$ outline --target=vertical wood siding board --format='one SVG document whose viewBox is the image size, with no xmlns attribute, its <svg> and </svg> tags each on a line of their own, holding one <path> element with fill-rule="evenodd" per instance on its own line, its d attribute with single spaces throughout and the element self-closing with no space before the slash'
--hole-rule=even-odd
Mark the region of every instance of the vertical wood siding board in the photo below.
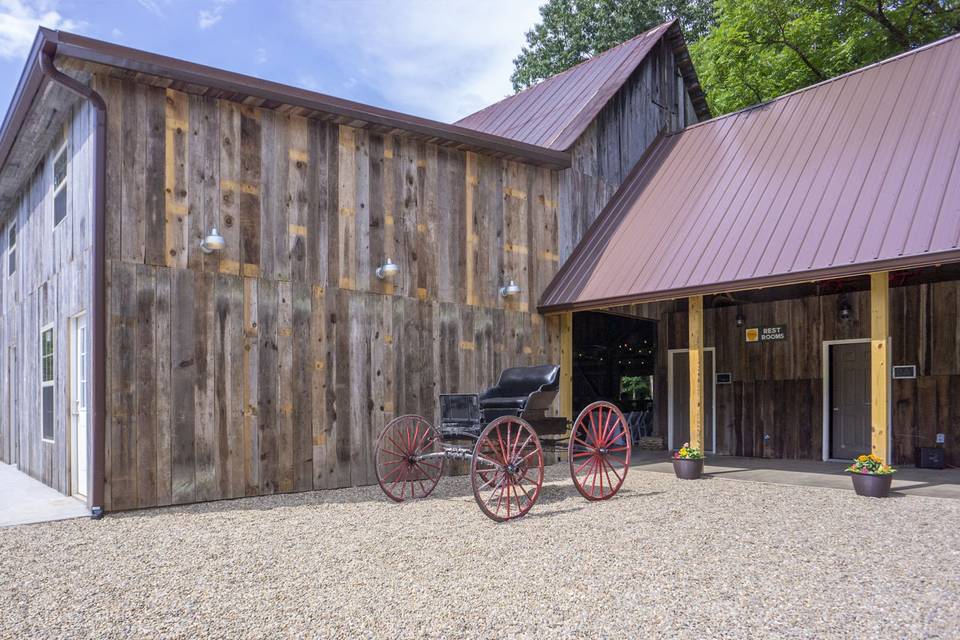
<svg viewBox="0 0 960 640">
<path fill-rule="evenodd" d="M 351 315 L 350 298 L 347 291 L 338 288 L 335 292 L 335 354 L 336 377 L 335 424 L 336 437 L 335 454 L 335 466 L 331 480 L 334 487 L 349 486 L 351 479 L 352 430 L 351 425 L 352 416 L 351 409 L 351 330 L 353 319 Z"/>
<path fill-rule="evenodd" d="M 311 335 L 312 309 L 311 285 L 297 281 L 291 286 L 292 302 L 292 341 L 290 358 L 291 374 L 290 399 L 291 403 L 292 421 L 293 491 L 309 491 L 313 486 L 313 427 L 312 423 L 313 405 L 313 365 Z"/>
<path fill-rule="evenodd" d="M 384 180 L 386 159 L 384 157 L 384 139 L 382 135 L 371 134 L 368 139 L 369 166 L 368 171 L 368 201 L 367 205 L 368 229 L 368 263 L 367 286 L 371 291 L 386 292 L 389 283 L 379 280 L 376 276 L 376 268 L 384 262 L 387 257 L 393 259 L 392 254 L 388 255 L 385 245 L 385 187 Z"/>
<path fill-rule="evenodd" d="M 442 210 L 439 214 L 450 225 L 448 239 L 450 249 L 446 275 L 448 290 L 441 300 L 466 304 L 466 254 L 469 249 L 466 237 L 466 184 L 465 163 L 466 157 L 463 152 L 445 150 L 446 178 L 446 188 L 440 199 Z"/>
<path fill-rule="evenodd" d="M 437 299 L 438 280 L 437 267 L 437 256 L 440 245 L 449 243 L 449 238 L 438 237 L 438 188 L 439 174 L 437 146 L 432 144 L 422 144 L 417 146 L 417 165 L 418 189 L 420 206 L 417 224 L 418 252 L 418 292 L 423 289 L 429 299 Z"/>
<path fill-rule="evenodd" d="M 105 201 L 105 212 L 106 260 L 119 258 L 121 245 L 121 222 L 122 202 L 121 178 L 122 174 L 122 112 L 122 101 L 119 82 L 113 78 L 97 75 L 94 79 L 94 87 L 102 96 L 106 104 L 107 129 L 106 138 L 107 153 L 106 158 L 104 193 Z"/>
<path fill-rule="evenodd" d="M 220 210 L 221 201 L 220 186 L 220 139 L 221 135 L 220 122 L 221 112 L 216 98 L 207 96 L 200 99 L 199 112 L 200 125 L 202 129 L 202 157 L 191 159 L 192 174 L 199 187 L 198 207 L 202 207 L 202 222 L 197 215 L 191 222 L 190 233 L 188 237 L 188 249 L 191 255 L 200 254 L 204 270 L 219 273 L 222 251 L 211 254 L 205 254 L 200 250 L 199 243 L 209 229 L 215 227 L 223 234 L 224 223 Z"/>
<path fill-rule="evenodd" d="M 171 455 L 172 405 L 175 400 L 172 395 L 171 374 L 171 274 L 169 269 L 157 269 L 156 306 L 155 310 L 156 344 L 157 425 L 156 486 L 157 505 L 169 505 L 172 501 L 172 487 L 171 480 L 172 462 Z"/>
<path fill-rule="evenodd" d="M 155 364 L 157 360 L 156 339 L 156 268 L 140 265 L 136 271 L 136 315 L 137 399 L 137 412 L 136 421 L 137 433 L 138 507 L 156 506 L 158 497 L 157 483 L 158 417 L 157 372 Z"/>
<path fill-rule="evenodd" d="M 291 143 L 292 115 L 281 115 L 276 118 L 276 136 L 273 146 L 263 145 L 262 159 L 265 167 L 272 167 L 275 178 L 273 203 L 272 207 L 262 207 L 264 226 L 273 226 L 273 253 L 275 277 L 281 281 L 289 281 L 291 277 L 290 244 L 290 221 L 294 204 L 293 194 L 290 189 L 291 171 L 290 155 L 293 150 Z M 272 153 L 272 157 L 266 153 Z"/>
<path fill-rule="evenodd" d="M 221 497 L 238 497 L 244 495 L 243 466 L 242 377 L 236 373 L 242 370 L 242 284 L 239 278 L 218 273 L 214 277 L 215 299 L 214 322 L 214 344 L 213 397 L 216 431 L 217 466 L 216 475 L 218 483 L 217 491 Z"/>
<path fill-rule="evenodd" d="M 241 226 L 240 193 L 238 187 L 241 180 L 241 145 L 240 106 L 228 101 L 219 101 L 219 180 L 217 187 L 219 193 L 220 231 L 225 240 L 225 248 L 219 254 L 219 270 L 224 273 L 241 274 Z M 205 233 L 208 229 L 202 228 L 200 234 Z"/>
<path fill-rule="evenodd" d="M 436 154 L 436 188 L 434 198 L 433 220 L 440 241 L 437 247 L 435 261 L 436 287 L 434 298 L 439 301 L 452 301 L 454 293 L 452 280 L 455 276 L 456 254 L 460 237 L 456 230 L 457 223 L 462 219 L 462 215 L 457 215 L 451 192 L 450 151 L 442 147 Z"/>
<path fill-rule="evenodd" d="M 121 256 L 125 261 L 142 263 L 145 237 L 145 221 L 142 213 L 144 209 L 144 178 L 145 138 L 143 134 L 145 115 L 145 88 L 132 82 L 125 81 L 122 86 L 121 98 L 122 110 L 122 132 L 121 137 L 122 159 L 120 167 L 121 201 Z"/>
<path fill-rule="evenodd" d="M 307 279 L 307 253 L 310 241 L 314 238 L 315 232 L 309 225 L 309 209 L 315 205 L 315 192 L 311 184 L 310 173 L 313 169 L 310 147 L 308 121 L 301 117 L 291 117 L 290 122 L 289 142 L 291 149 L 288 155 L 288 191 L 290 202 L 289 222 L 290 226 L 286 231 L 287 235 L 286 249 L 288 257 L 290 278 L 296 282 L 315 282 Z"/>
<path fill-rule="evenodd" d="M 196 407 L 195 403 L 197 363 L 196 344 L 196 315 L 203 312 L 195 308 L 196 303 L 194 275 L 190 270 L 172 270 L 171 275 L 172 299 L 171 310 L 176 320 L 171 325 L 171 375 L 173 427 L 171 436 L 172 478 L 172 494 L 174 503 L 194 502 L 197 498 L 196 483 L 196 453 L 195 449 Z"/>
<path fill-rule="evenodd" d="M 225 385 L 228 394 L 228 398 L 225 403 L 227 407 L 227 423 L 229 458 L 230 492 L 231 497 L 242 497 L 246 492 L 245 458 L 244 384 L 245 378 L 244 357 L 245 353 L 244 300 L 244 290 L 242 278 L 223 275 L 220 286 L 228 289 L 228 309 L 223 330 L 227 351 L 225 371 L 227 381 Z"/>
<path fill-rule="evenodd" d="M 355 269 L 356 263 L 356 185 L 357 173 L 356 164 L 357 160 L 356 143 L 357 130 L 342 125 L 339 129 L 338 152 L 338 179 L 339 211 L 335 214 L 338 221 L 338 235 L 336 240 L 338 248 L 338 267 L 339 281 L 332 283 L 332 287 L 338 285 L 342 288 L 353 288 L 357 282 Z"/>
<path fill-rule="evenodd" d="M 352 268 L 355 274 L 353 281 L 357 289 L 367 291 L 371 290 L 371 277 L 375 279 L 374 273 L 371 267 L 370 239 L 371 221 L 369 208 L 370 192 L 369 174 L 370 170 L 369 135 L 367 131 L 357 131 L 355 136 L 356 156 L 354 165 L 356 171 L 354 205 L 355 209 L 354 222 L 354 258 Z"/>
<path fill-rule="evenodd" d="M 370 422 L 369 401 L 370 361 L 370 300 L 362 294 L 349 294 L 348 299 L 350 321 L 349 330 L 350 422 L 351 426 L 350 443 L 350 476 L 352 486 L 366 485 L 368 470 L 366 465 L 368 438 L 368 427 Z"/>
<path fill-rule="evenodd" d="M 307 199 L 304 224 L 307 229 L 304 252 L 304 281 L 323 286 L 328 286 L 327 271 L 327 256 L 328 226 L 334 215 L 328 209 L 329 178 L 327 145 L 328 125 L 314 120 L 307 120 L 308 158 L 305 180 Z"/>
<path fill-rule="evenodd" d="M 278 481 L 278 490 L 282 492 L 293 492 L 294 482 L 295 438 L 294 434 L 293 405 L 300 402 L 301 398 L 294 395 L 294 378 L 302 378 L 302 368 L 295 373 L 293 363 L 294 340 L 293 291 L 289 282 L 280 282 L 277 286 L 278 308 L 277 334 L 278 372 L 277 378 L 278 387 L 276 411 L 277 415 Z"/>
<path fill-rule="evenodd" d="M 341 207 L 339 182 L 340 162 L 340 147 L 339 143 L 340 125 L 325 125 L 325 147 L 327 172 L 326 187 L 326 210 L 322 214 L 321 218 L 327 226 L 326 241 L 327 264 L 325 285 L 329 287 L 337 287 L 341 278 L 340 261 L 341 252 L 339 239 L 341 222 L 339 212 Z"/>
<path fill-rule="evenodd" d="M 341 424 L 340 416 L 342 401 L 346 401 L 341 395 L 341 381 L 347 370 L 341 361 L 348 357 L 346 353 L 342 358 L 338 355 L 341 347 L 340 326 L 343 319 L 340 315 L 343 295 L 339 289 L 328 290 L 324 298 L 323 307 L 326 337 L 326 345 L 324 351 L 326 374 L 326 405 L 327 419 L 324 426 L 325 440 L 325 454 L 324 469 L 325 481 L 328 488 L 343 486 L 349 482 L 349 467 L 340 463 L 341 451 L 349 449 L 349 433 L 345 437 L 341 432 L 341 426 L 349 432 L 348 423 Z"/>
<path fill-rule="evenodd" d="M 166 139 L 166 97 L 163 89 L 150 87 L 145 90 L 145 129 L 142 134 L 145 139 L 144 191 L 145 245 L 145 263 L 162 266 L 167 264 L 167 253 L 165 244 L 166 228 L 165 193 Z"/>
<path fill-rule="evenodd" d="M 466 152 L 464 161 L 465 165 L 464 200 L 464 237 L 465 241 L 464 260 L 464 291 L 463 302 L 468 305 L 477 304 L 476 291 L 478 252 L 478 246 L 476 228 L 476 210 L 479 186 L 478 181 L 477 154 L 470 152 Z"/>
<path fill-rule="evenodd" d="M 375 463 L 373 452 L 373 445 L 385 423 L 389 390 L 387 382 L 390 376 L 385 375 L 385 368 L 389 363 L 389 345 L 387 340 L 392 340 L 392 297 L 371 294 L 369 298 L 371 321 L 369 340 L 370 347 L 369 388 L 368 394 L 369 418 L 366 431 L 367 442 L 365 464 L 368 471 L 368 480 L 371 484 L 376 482 Z"/>
<path fill-rule="evenodd" d="M 310 342 L 308 369 L 311 381 L 311 409 L 309 414 L 311 421 L 313 452 L 313 465 L 312 476 L 314 489 L 326 488 L 328 484 L 327 462 L 330 420 L 330 403 L 328 399 L 328 384 L 330 373 L 328 358 L 329 349 L 327 328 L 329 315 L 327 311 L 323 286 L 314 284 L 310 287 L 311 291 Z"/>
<path fill-rule="evenodd" d="M 286 150 L 283 143 L 284 136 L 283 115 L 271 110 L 264 110 L 260 117 L 261 133 L 258 153 L 261 163 L 261 182 L 258 197 L 260 211 L 264 213 L 259 230 L 259 277 L 271 280 L 280 280 L 277 268 L 277 248 L 280 240 L 277 236 L 280 219 L 286 220 L 286 211 L 283 195 L 286 188 Z M 288 235 L 285 224 L 281 235 L 284 241 Z M 282 168 L 279 162 L 281 153 L 284 157 Z"/>
<path fill-rule="evenodd" d="M 257 407 L 260 473 L 260 494 L 271 494 L 279 491 L 279 462 L 277 413 L 279 368 L 277 334 L 278 294 L 276 283 L 261 279 L 258 283 L 257 306 L 259 334 L 258 383 L 258 400 Z"/>
<path fill-rule="evenodd" d="M 396 263 L 401 265 L 398 241 L 398 230 L 397 223 L 400 218 L 398 209 L 400 197 L 398 190 L 397 167 L 400 161 L 396 137 L 392 135 L 388 135 L 383 138 L 381 151 L 382 157 L 382 170 L 380 176 L 380 188 L 382 192 L 382 210 L 383 216 L 382 239 L 382 254 L 384 259 L 388 257 Z M 384 292 L 397 293 L 399 288 L 396 282 L 392 282 L 389 287 L 384 287 Z M 371 196 L 374 192 L 374 188 L 371 183 Z"/>
<path fill-rule="evenodd" d="M 190 256 L 187 244 L 189 240 L 188 227 L 193 223 L 193 217 L 189 216 L 187 195 L 193 191 L 188 186 L 188 157 L 194 152 L 196 135 L 192 135 L 192 128 L 189 121 L 194 114 L 189 107 L 190 99 L 186 94 L 168 89 L 164 96 L 165 114 L 165 160 L 164 171 L 165 241 L 164 264 L 169 267 L 186 268 L 196 255 Z"/>
<path fill-rule="evenodd" d="M 114 373 L 112 429 L 112 504 L 114 509 L 136 508 L 138 499 L 137 438 L 136 427 L 137 397 L 136 324 L 137 320 L 136 277 L 136 265 L 119 262 L 113 264 L 111 327 L 114 333 L 111 343 L 116 347 L 113 351 L 113 368 Z"/>
<path fill-rule="evenodd" d="M 437 303 L 429 300 L 424 302 L 417 302 L 418 313 L 422 334 L 421 348 L 423 349 L 423 356 L 421 361 L 422 371 L 420 377 L 420 400 L 421 414 L 432 424 L 438 424 L 438 392 L 437 369 L 439 358 L 438 334 L 436 325 L 437 309 Z"/>
<path fill-rule="evenodd" d="M 194 334 L 195 338 L 195 436 L 196 491 L 198 500 L 210 500 L 218 498 L 220 484 L 217 477 L 219 450 L 217 443 L 218 426 L 214 395 L 216 387 L 215 370 L 216 354 L 214 277 L 211 273 L 197 273 L 194 280 L 195 296 Z"/>
<path fill-rule="evenodd" d="M 258 302 L 259 281 L 255 278 L 243 278 L 243 354 L 242 383 L 243 441 L 243 474 L 245 486 L 245 496 L 258 495 L 260 488 L 260 475 L 259 412 L 259 377 L 260 333 Z"/>
<path fill-rule="evenodd" d="M 397 255 L 401 271 L 397 279 L 401 295 L 416 297 L 419 280 L 420 258 L 417 229 L 419 218 L 420 197 L 417 173 L 417 153 L 416 142 L 405 138 L 398 138 L 399 152 L 397 166 L 397 194 L 400 199 L 398 216 L 395 220 L 395 233 L 399 243 Z"/>
<path fill-rule="evenodd" d="M 261 267 L 261 239 L 263 227 L 260 193 L 262 189 L 261 144 L 261 116 L 259 111 L 248 107 L 243 107 L 240 112 L 239 178 L 243 186 L 238 196 L 240 220 L 241 266 L 245 275 L 259 276 Z"/>
</svg>

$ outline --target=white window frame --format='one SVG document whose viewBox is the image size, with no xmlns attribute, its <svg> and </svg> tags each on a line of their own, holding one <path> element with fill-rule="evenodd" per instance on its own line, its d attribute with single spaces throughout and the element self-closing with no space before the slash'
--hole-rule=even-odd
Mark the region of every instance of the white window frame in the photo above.
<svg viewBox="0 0 960 640">
<path fill-rule="evenodd" d="M 55 229 L 64 221 L 70 212 L 65 210 L 63 218 L 58 222 L 56 219 L 56 199 L 58 194 L 62 191 L 66 190 L 69 182 L 70 164 L 70 159 L 68 154 L 69 140 L 69 136 L 65 129 L 63 134 L 64 138 L 63 142 L 53 155 L 52 170 L 52 180 L 53 190 L 51 202 L 53 209 L 53 228 Z M 66 164 L 63 182 L 58 186 L 56 183 L 56 164 L 61 155 L 64 155 Z M 65 207 L 69 207 L 69 202 L 65 202 Z"/>
<path fill-rule="evenodd" d="M 13 240 L 12 244 L 8 244 L 7 250 L 5 256 L 6 259 L 3 268 L 9 278 L 14 276 L 17 270 L 16 251 L 18 233 L 16 221 L 12 220 L 8 225 L 5 231 L 8 243 L 10 243 L 11 231 L 13 235 Z M 12 272 L 10 269 L 11 254 L 13 256 L 14 266 Z"/>
<path fill-rule="evenodd" d="M 40 432 L 42 442 L 51 443 L 55 443 L 55 430 L 56 400 L 55 385 L 56 375 L 55 371 L 56 363 L 56 332 L 54 323 L 48 323 L 40 328 L 40 403 Z M 44 437 L 43 422 L 43 397 L 44 389 L 49 387 L 54 388 L 52 399 L 51 415 L 53 416 L 54 422 L 52 430 L 53 434 L 51 438 Z M 44 380 L 44 370 L 43 336 L 47 331 L 51 331 L 51 339 L 52 351 L 50 355 L 52 360 L 51 375 L 51 380 L 47 381 Z"/>
</svg>

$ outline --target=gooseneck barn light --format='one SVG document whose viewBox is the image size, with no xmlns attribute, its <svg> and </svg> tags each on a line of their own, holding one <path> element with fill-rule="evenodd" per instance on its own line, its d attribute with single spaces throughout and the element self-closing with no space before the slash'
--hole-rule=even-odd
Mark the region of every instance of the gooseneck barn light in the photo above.
<svg viewBox="0 0 960 640">
<path fill-rule="evenodd" d="M 391 258 L 387 258 L 384 264 L 376 269 L 376 275 L 380 280 L 391 278 L 397 275 L 400 270 L 399 266 L 392 262 Z"/>
<path fill-rule="evenodd" d="M 201 250 L 207 254 L 222 250 L 225 246 L 225 240 L 219 233 L 216 227 L 213 227 L 210 232 L 200 243 Z"/>
<path fill-rule="evenodd" d="M 519 295 L 522 289 L 512 280 L 505 286 L 500 288 L 500 295 L 505 298 L 512 297 Z"/>
</svg>

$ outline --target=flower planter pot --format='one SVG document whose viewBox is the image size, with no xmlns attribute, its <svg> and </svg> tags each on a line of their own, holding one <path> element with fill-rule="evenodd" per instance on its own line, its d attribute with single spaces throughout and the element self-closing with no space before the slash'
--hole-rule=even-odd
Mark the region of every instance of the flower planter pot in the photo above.
<svg viewBox="0 0 960 640">
<path fill-rule="evenodd" d="M 888 496 L 890 490 L 893 474 L 880 475 L 856 473 L 851 473 L 852 478 L 856 494 L 861 496 L 882 498 Z"/>
<path fill-rule="evenodd" d="M 704 463 L 704 459 L 673 459 L 674 470 L 677 477 L 681 479 L 699 479 L 703 473 Z"/>
</svg>

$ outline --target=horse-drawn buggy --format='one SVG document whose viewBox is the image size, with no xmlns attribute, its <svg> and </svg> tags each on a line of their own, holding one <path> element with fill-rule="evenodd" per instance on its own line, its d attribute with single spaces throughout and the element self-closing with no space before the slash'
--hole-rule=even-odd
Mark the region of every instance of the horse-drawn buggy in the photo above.
<svg viewBox="0 0 960 640">
<path fill-rule="evenodd" d="M 497 385 L 480 394 L 448 394 L 440 396 L 440 429 L 421 416 L 404 414 L 387 424 L 376 441 L 375 460 L 378 483 L 388 497 L 398 502 L 429 496 L 443 475 L 447 460 L 469 460 L 469 474 L 475 499 L 481 510 L 493 520 L 503 521 L 523 516 L 532 508 L 540 495 L 544 476 L 544 452 L 566 448 L 572 480 L 580 494 L 588 500 L 605 500 L 616 494 L 625 480 L 629 467 L 631 448 L 630 430 L 620 410 L 609 402 L 597 401 L 584 408 L 571 426 L 568 418 L 547 416 L 547 412 L 559 391 L 559 366 L 511 367 L 503 371 Z"/>
</svg>

